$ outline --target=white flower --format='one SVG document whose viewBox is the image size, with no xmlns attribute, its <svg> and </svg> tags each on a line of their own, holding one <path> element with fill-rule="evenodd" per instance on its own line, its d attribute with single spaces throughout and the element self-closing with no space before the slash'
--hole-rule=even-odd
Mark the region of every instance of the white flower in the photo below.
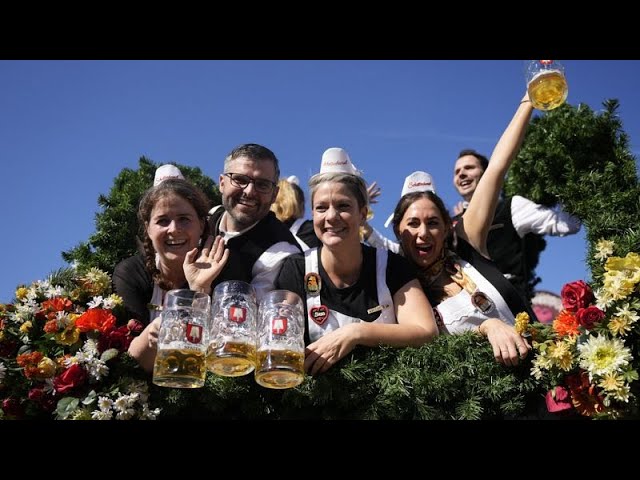
<svg viewBox="0 0 640 480">
<path fill-rule="evenodd" d="M 87 339 L 83 345 L 82 349 L 85 353 L 88 356 L 93 358 L 94 357 L 98 357 L 99 355 L 98 344 L 97 340 L 93 339 Z"/>
<path fill-rule="evenodd" d="M 142 411 L 139 416 L 140 421 L 141 420 L 156 420 L 157 416 L 161 413 L 161 409 L 160 408 L 156 408 L 152 410 L 149 410 L 149 406 L 145 403 L 142 407 Z"/>
<path fill-rule="evenodd" d="M 98 399 L 98 403 L 97 405 L 101 412 L 108 412 L 110 411 L 113 404 L 113 401 L 109 398 L 104 396 L 100 396 Z"/>
<path fill-rule="evenodd" d="M 103 297 L 101 296 L 95 296 L 91 301 L 87 303 L 87 305 L 89 309 L 94 308 L 99 308 L 103 303 Z M 107 308 L 109 307 L 104 307 Z"/>
<path fill-rule="evenodd" d="M 596 254 L 594 255 L 595 259 L 601 260 L 603 261 L 613 254 L 613 249 L 615 245 L 614 241 L 601 239 L 597 242 L 596 249 Z"/>
<path fill-rule="evenodd" d="M 133 409 L 126 409 L 117 413 L 116 414 L 116 420 L 128 420 L 132 418 L 135 414 L 135 410 Z"/>
<path fill-rule="evenodd" d="M 628 364 L 632 359 L 631 353 L 621 340 L 617 338 L 609 339 L 599 334 L 597 337 L 590 336 L 587 341 L 578 345 L 578 349 L 580 353 L 580 367 L 588 371 L 590 380 L 596 375 L 601 376 L 618 371 L 622 367 Z"/>
<path fill-rule="evenodd" d="M 606 312 L 607 308 L 612 305 L 614 301 L 613 297 L 609 291 L 605 288 L 595 289 L 594 294 L 596 301 L 596 306 L 602 310 L 602 311 Z"/>
<path fill-rule="evenodd" d="M 50 286 L 50 287 L 46 289 L 45 294 L 44 292 L 45 297 L 49 299 L 62 296 L 63 294 L 63 290 L 61 286 Z"/>
<path fill-rule="evenodd" d="M 0 385 L 2 385 L 2 383 L 5 377 L 6 373 L 6 369 L 5 365 L 1 362 L 0 363 Z"/>
<path fill-rule="evenodd" d="M 93 420 L 111 420 L 114 412 L 108 411 L 94 410 L 91 415 Z"/>
</svg>

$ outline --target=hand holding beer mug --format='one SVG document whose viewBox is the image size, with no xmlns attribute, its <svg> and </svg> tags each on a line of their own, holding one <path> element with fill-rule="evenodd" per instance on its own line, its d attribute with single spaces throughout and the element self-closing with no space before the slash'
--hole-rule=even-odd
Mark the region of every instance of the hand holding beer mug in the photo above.
<svg viewBox="0 0 640 480">
<path fill-rule="evenodd" d="M 210 341 L 207 358 L 207 366 L 209 370 L 218 375 L 232 377 L 245 375 L 254 370 L 256 358 L 256 320 L 257 306 L 255 292 L 251 285 L 242 281 L 227 281 L 219 284 L 214 288 Z"/>
<path fill-rule="evenodd" d="M 564 103 L 568 94 L 568 87 L 564 73 L 564 68 L 559 62 L 552 60 L 533 60 L 528 62 L 526 72 L 527 88 L 530 99 L 534 108 L 545 111 L 555 109 Z"/>
<path fill-rule="evenodd" d="M 304 380 L 304 317 L 302 301 L 298 295 L 286 290 L 276 290 L 268 293 L 262 300 L 259 307 L 258 342 L 257 363 L 255 373 L 255 380 L 261 386 L 274 389 L 283 389 L 295 387 Z"/>
<path fill-rule="evenodd" d="M 206 352 L 206 337 L 209 325 L 210 311 L 210 298 L 207 294 L 184 289 L 169 290 L 165 296 L 158 339 L 158 348 L 153 371 L 153 382 L 157 385 L 176 388 L 198 388 L 204 385 L 206 370 L 205 356 Z"/>
</svg>

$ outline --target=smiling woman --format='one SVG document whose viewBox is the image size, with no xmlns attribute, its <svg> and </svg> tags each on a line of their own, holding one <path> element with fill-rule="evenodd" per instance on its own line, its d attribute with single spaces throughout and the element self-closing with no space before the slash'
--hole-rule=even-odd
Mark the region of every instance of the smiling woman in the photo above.
<svg viewBox="0 0 640 480">
<path fill-rule="evenodd" d="M 208 233 L 207 217 L 209 204 L 203 192 L 186 180 L 172 178 L 164 181 L 148 190 L 142 198 L 138 211 L 138 217 L 143 233 L 143 251 L 119 263 L 115 268 L 113 276 L 114 291 L 124 299 L 124 306 L 130 318 L 136 318 L 148 327 L 132 342 L 129 352 L 147 371 L 152 368 L 156 350 L 156 342 L 160 319 L 158 306 L 163 304 L 164 296 L 169 289 L 185 288 L 210 294 L 212 283 L 225 265 L 229 255 L 220 236 L 215 239 Z"/>
<path fill-rule="evenodd" d="M 504 177 L 522 142 L 533 109 L 526 94 L 495 148 L 485 172 L 481 175 L 480 166 L 464 157 L 456 165 L 456 186 L 478 193 L 469 197 L 469 206 L 464 216 L 454 225 L 440 197 L 433 191 L 411 192 L 403 195 L 396 206 L 392 221 L 395 234 L 400 241 L 404 254 L 421 271 L 421 283 L 431 302 L 435 305 L 434 312 L 442 332 L 457 333 L 474 330 L 487 337 L 492 346 L 496 360 L 510 366 L 517 365 L 528 353 L 531 347 L 514 328 L 516 316 L 521 312 L 526 312 L 533 318 L 533 313 L 515 289 L 490 260 L 487 248 L 487 237 L 493 218 Z"/>
<path fill-rule="evenodd" d="M 437 330 L 431 309 L 415 274 L 405 259 L 396 254 L 360 244 L 360 228 L 365 222 L 368 209 L 368 196 L 365 182 L 342 148 L 330 148 L 323 155 L 320 173 L 311 178 L 309 183 L 315 233 L 322 245 L 286 259 L 275 287 L 290 290 L 305 300 L 306 336 L 305 370 L 312 375 L 324 372 L 359 345 L 376 346 L 383 344 L 395 346 L 420 346 L 436 336 Z"/>
</svg>

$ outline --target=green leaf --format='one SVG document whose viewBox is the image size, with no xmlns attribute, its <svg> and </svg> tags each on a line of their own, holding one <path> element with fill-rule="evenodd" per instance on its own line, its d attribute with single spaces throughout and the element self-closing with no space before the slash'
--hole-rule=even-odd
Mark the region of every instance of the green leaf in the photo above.
<svg viewBox="0 0 640 480">
<path fill-rule="evenodd" d="M 65 419 L 69 418 L 78 407 L 80 402 L 78 398 L 72 397 L 64 397 L 58 401 L 56 409 L 57 419 Z"/>
</svg>

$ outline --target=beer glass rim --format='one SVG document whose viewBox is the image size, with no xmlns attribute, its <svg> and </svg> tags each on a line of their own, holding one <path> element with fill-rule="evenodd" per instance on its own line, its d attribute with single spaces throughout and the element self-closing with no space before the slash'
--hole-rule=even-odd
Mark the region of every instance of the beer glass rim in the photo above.
<svg viewBox="0 0 640 480">
<path fill-rule="evenodd" d="M 273 301 L 272 297 L 276 297 L 281 294 L 284 297 L 288 296 L 292 296 L 295 301 L 294 303 L 290 303 L 291 305 L 295 305 L 299 304 L 302 305 L 302 298 L 296 293 L 292 291 L 284 289 L 275 289 L 277 290 L 272 290 L 266 293 L 264 297 L 261 299 L 260 303 L 274 302 Z M 281 300 L 275 303 L 283 303 Z"/>
<path fill-rule="evenodd" d="M 169 302 L 172 297 L 176 299 L 191 300 L 193 308 L 207 309 L 210 304 L 210 297 L 207 293 L 186 289 L 173 289 L 166 292 L 163 302 L 163 309 L 169 308 L 168 307 Z M 201 305 L 204 301 L 205 305 Z M 193 304 L 197 302 L 197 305 Z"/>
<path fill-rule="evenodd" d="M 531 70 L 533 65 L 539 66 L 540 60 L 524 60 L 524 71 L 527 82 L 531 81 L 531 79 L 537 75 L 540 71 L 539 69 Z M 565 71 L 564 66 L 561 62 L 557 60 L 553 60 L 552 63 L 544 67 L 550 71 L 558 71 L 561 75 L 565 76 Z"/>
<path fill-rule="evenodd" d="M 214 287 L 214 293 L 219 290 L 223 290 L 231 285 L 235 285 L 239 286 L 243 289 L 247 290 L 247 292 L 241 292 L 239 293 L 252 294 L 255 296 L 255 290 L 253 286 L 249 283 L 241 280 L 228 280 L 220 283 Z"/>
</svg>

